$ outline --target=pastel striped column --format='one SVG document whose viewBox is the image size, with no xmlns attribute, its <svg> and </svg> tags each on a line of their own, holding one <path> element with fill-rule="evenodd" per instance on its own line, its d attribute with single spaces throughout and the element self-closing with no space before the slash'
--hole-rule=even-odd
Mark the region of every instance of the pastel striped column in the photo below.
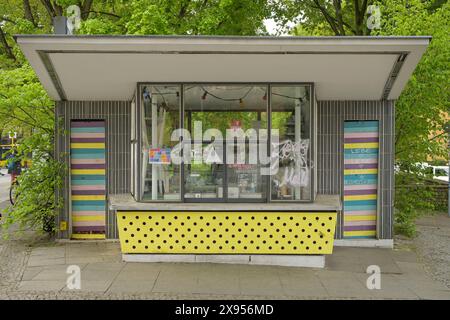
<svg viewBox="0 0 450 320">
<path fill-rule="evenodd" d="M 344 222 L 343 226 L 344 230 L 344 238 L 376 238 L 377 213 L 378 166 L 379 138 L 379 128 L 378 121 L 345 121 L 344 126 Z"/>
<path fill-rule="evenodd" d="M 104 239 L 106 226 L 106 180 L 105 169 L 105 121 L 72 121 L 70 138 L 71 146 L 71 184 L 72 224 L 72 238 L 77 239 Z"/>
</svg>

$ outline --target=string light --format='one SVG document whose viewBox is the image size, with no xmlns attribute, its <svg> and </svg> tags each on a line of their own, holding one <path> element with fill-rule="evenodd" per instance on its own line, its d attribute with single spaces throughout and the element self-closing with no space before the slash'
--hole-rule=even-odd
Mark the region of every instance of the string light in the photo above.
<svg viewBox="0 0 450 320">
<path fill-rule="evenodd" d="M 242 96 L 238 98 L 223 98 L 216 95 L 208 91 L 204 88 L 202 86 L 204 93 L 202 97 L 202 100 L 204 96 L 206 99 L 206 95 L 209 95 L 216 99 L 224 101 L 239 101 L 240 104 L 242 100 L 248 96 L 248 95 L 254 88 L 252 87 Z"/>
<path fill-rule="evenodd" d="M 238 101 L 241 106 L 244 104 L 243 99 L 245 99 L 251 91 L 255 88 L 263 89 L 259 87 L 251 87 L 243 96 L 235 98 L 223 98 L 216 95 L 206 90 L 205 88 L 201 87 L 204 92 L 201 97 L 202 100 L 206 100 L 207 96 L 209 95 L 219 100 L 226 101 Z M 299 101 L 301 103 L 303 103 L 307 97 L 306 95 L 302 97 L 298 97 L 281 94 L 272 92 L 271 95 Z M 157 94 L 161 96 L 175 94 L 178 98 L 180 96 L 180 92 L 176 91 L 177 92 L 161 92 L 155 87 L 157 91 L 156 95 Z M 152 94 L 149 92 L 147 87 L 144 87 L 143 94 L 145 100 L 150 100 Z M 267 96 L 268 94 L 266 90 L 262 98 L 265 102 L 268 98 Z M 195 86 L 188 87 L 184 90 L 186 91 L 194 88 Z"/>
<path fill-rule="evenodd" d="M 294 100 L 300 100 L 298 101 L 303 102 L 304 97 L 294 97 L 286 95 L 274 93 L 271 94 L 274 96 L 278 96 Z"/>
</svg>

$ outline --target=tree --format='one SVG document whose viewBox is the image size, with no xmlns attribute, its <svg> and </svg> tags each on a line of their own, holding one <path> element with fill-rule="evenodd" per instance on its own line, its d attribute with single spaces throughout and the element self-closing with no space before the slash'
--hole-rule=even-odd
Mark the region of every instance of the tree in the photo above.
<svg viewBox="0 0 450 320">
<path fill-rule="evenodd" d="M 54 123 L 53 102 L 49 99 L 34 73 L 13 39 L 13 34 L 29 34 L 52 33 L 52 20 L 55 16 L 67 14 L 67 7 L 75 4 L 80 7 L 82 24 L 78 33 L 85 34 L 186 34 L 249 35 L 266 34 L 263 21 L 270 14 L 267 0 L 102 0 L 0 0 L 0 123 L 2 131 L 12 129 L 27 132 L 18 151 L 23 154 L 33 153 L 33 166 L 19 177 L 18 191 L 20 195 L 16 205 L 8 209 L 3 227 L 7 228 L 13 224 L 17 224 L 24 229 L 30 227 L 52 232 L 56 227 L 53 222 L 55 210 L 59 205 L 54 196 L 55 189 L 60 188 L 64 165 L 57 162 L 53 155 Z"/>
<path fill-rule="evenodd" d="M 446 122 L 445 113 L 450 110 L 450 87 L 448 79 L 450 79 L 450 24 L 450 2 L 433 11 L 429 11 L 426 3 L 419 0 L 400 1 L 396 0 L 387 0 L 380 4 L 383 13 L 381 29 L 376 31 L 376 35 L 431 35 L 433 39 L 396 104 L 396 161 L 404 163 L 426 162 L 428 156 L 433 155 L 437 157 L 447 157 L 446 144 L 439 138 L 444 138 L 443 129 Z"/>
<path fill-rule="evenodd" d="M 86 21 L 80 31 L 81 33 L 100 34 L 106 31 L 124 34 L 184 34 L 197 35 L 201 34 L 216 35 L 253 35 L 266 33 L 264 27 L 263 20 L 270 15 L 268 0 L 143 0 L 141 1 L 130 1 L 124 2 L 118 1 L 114 7 L 114 16 L 103 14 L 92 15 L 90 19 Z"/>
<path fill-rule="evenodd" d="M 400 1 L 388 0 L 379 5 L 383 11 L 381 29 L 375 33 L 381 35 L 431 35 L 433 39 L 396 104 L 396 136 L 395 140 L 396 152 L 396 162 L 400 169 L 396 177 L 396 195 L 395 199 L 396 211 L 395 217 L 397 230 L 408 235 L 414 235 L 415 231 L 414 219 L 425 211 L 434 210 L 438 204 L 433 201 L 434 191 L 426 180 L 427 174 L 416 164 L 428 161 L 430 156 L 437 158 L 448 158 L 447 140 L 448 136 L 442 132 L 450 109 L 450 63 L 450 2 L 438 6 L 435 2 L 431 4 L 418 0 Z"/>
<path fill-rule="evenodd" d="M 444 121 L 442 114 L 449 111 L 449 23 L 449 2 L 441 0 L 426 1 L 414 0 L 315 0 L 111 0 L 0 0 L 0 111 L 2 128 L 23 128 L 25 132 L 33 132 L 24 143 L 24 150 L 36 149 L 48 155 L 47 160 L 35 167 L 37 171 L 32 173 L 40 179 L 47 177 L 51 184 L 44 184 L 48 190 L 58 187 L 57 168 L 52 159 L 53 149 L 52 141 L 54 126 L 53 105 L 13 40 L 12 35 L 18 33 L 52 33 L 52 17 L 65 14 L 69 5 L 77 4 L 81 10 L 81 28 L 77 33 L 88 34 L 160 34 L 267 35 L 263 22 L 267 17 L 275 19 L 281 30 L 287 28 L 288 21 L 300 22 L 293 32 L 302 35 L 433 35 L 433 41 L 397 103 L 396 159 L 399 164 L 407 167 L 416 162 L 424 162 L 429 154 L 445 155 L 444 144 L 439 143 L 440 136 L 434 133 L 441 129 Z M 43 216 L 50 213 L 57 203 L 44 201 L 36 196 L 37 189 L 30 188 L 27 202 L 18 203 L 19 220 L 33 210 L 29 201 L 48 209 L 41 212 Z M 381 12 L 381 29 L 368 29 L 366 25 L 368 16 L 367 9 L 370 5 L 377 5 Z M 30 183 L 24 181 L 24 185 L 38 184 L 38 180 L 32 180 L 31 173 L 27 178 Z"/>
<path fill-rule="evenodd" d="M 25 133 L 17 149 L 19 158 L 32 154 L 32 167 L 18 178 L 19 184 L 18 189 L 20 202 L 15 206 L 7 209 L 2 227 L 7 228 L 17 223 L 21 229 L 32 228 L 52 232 L 54 228 L 53 218 L 55 214 L 55 209 L 58 205 L 54 197 L 55 190 L 61 187 L 61 178 L 62 166 L 53 157 L 53 131 L 54 123 L 53 104 L 49 99 L 31 68 L 27 63 L 20 67 L 8 70 L 0 70 L 0 117 L 3 121 L 2 131 L 21 131 Z"/>
<path fill-rule="evenodd" d="M 315 35 L 317 34 L 343 36 L 348 35 L 369 35 L 371 30 L 367 28 L 366 22 L 368 17 L 374 13 L 368 13 L 368 8 L 376 1 L 372 0 L 290 0 L 275 0 L 272 4 L 273 17 L 277 20 L 280 30 L 285 30 L 286 26 L 289 21 L 293 21 L 301 25 L 301 28 L 296 31 L 298 33 Z"/>
<path fill-rule="evenodd" d="M 450 109 L 450 90 L 449 86 L 450 72 L 450 2 L 438 0 L 431 1 L 411 0 L 381 0 L 379 1 L 366 1 L 367 5 L 372 4 L 379 7 L 381 14 L 380 28 L 371 30 L 369 35 L 396 36 L 432 35 L 433 39 L 401 95 L 396 103 L 396 112 L 395 161 L 400 170 L 396 173 L 395 218 L 397 231 L 412 236 L 415 231 L 414 219 L 422 212 L 435 209 L 434 192 L 427 179 L 432 178 L 417 164 L 428 161 L 429 156 L 447 158 L 448 154 L 446 139 L 443 129 Z M 343 19 L 349 26 L 343 23 L 344 34 L 340 25 L 336 28 L 333 24 L 339 24 L 336 13 L 331 13 L 334 22 L 330 22 L 320 8 L 314 6 L 315 0 L 306 0 L 300 4 L 296 1 L 284 1 L 284 12 L 291 13 L 291 17 L 302 8 L 301 21 L 292 32 L 298 35 L 329 35 L 360 34 L 358 24 L 354 11 L 356 2 L 352 5 L 343 1 L 341 6 Z M 321 4 L 330 12 L 335 10 L 334 1 L 322 1 Z M 286 22 L 280 19 L 280 27 Z"/>
</svg>

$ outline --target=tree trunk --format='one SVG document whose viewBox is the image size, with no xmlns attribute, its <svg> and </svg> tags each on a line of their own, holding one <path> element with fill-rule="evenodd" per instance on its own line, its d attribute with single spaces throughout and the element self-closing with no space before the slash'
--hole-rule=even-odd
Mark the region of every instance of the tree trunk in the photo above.
<svg viewBox="0 0 450 320">
<path fill-rule="evenodd" d="M 63 10 L 62 6 L 59 5 L 55 3 L 54 5 L 54 9 L 56 13 L 56 16 L 63 16 Z"/>
<path fill-rule="evenodd" d="M 334 19 L 329 13 L 326 8 L 322 6 L 318 0 L 313 0 L 316 9 L 319 9 L 323 16 L 326 20 L 329 25 L 335 34 L 337 36 L 341 36 L 340 31 L 335 22 Z"/>
<path fill-rule="evenodd" d="M 41 0 L 41 2 L 46 10 L 51 19 L 52 18 L 56 16 L 56 14 L 53 8 L 52 4 L 50 0 Z"/>
<path fill-rule="evenodd" d="M 31 8 L 29 0 L 25 0 L 23 1 L 24 13 L 24 18 L 30 21 L 35 27 L 37 26 L 34 19 Z"/>
<path fill-rule="evenodd" d="M 367 29 L 364 23 L 364 20 L 369 0 L 352 0 L 354 9 L 352 21 L 344 21 L 344 14 L 342 6 L 342 0 L 332 0 L 332 6 L 326 6 L 326 3 L 322 4 L 319 0 L 310 0 L 307 6 L 319 11 L 329 26 L 336 36 L 345 36 L 347 32 L 356 35 L 362 35 L 366 34 Z M 370 0 L 371 4 L 374 0 Z M 348 5 L 347 9 L 343 9 L 348 11 Z"/>
<path fill-rule="evenodd" d="M 184 2 L 181 7 L 179 12 L 178 17 L 179 19 L 183 19 L 185 16 L 187 12 L 187 10 L 190 4 L 190 0 L 189 0 L 185 2 Z"/>
<path fill-rule="evenodd" d="M 344 22 L 343 20 L 342 11 L 341 0 L 333 0 L 333 4 L 335 9 L 337 25 L 338 29 L 339 29 L 340 35 L 344 36 L 345 34 Z"/>
<path fill-rule="evenodd" d="M 62 16 L 63 13 L 62 6 L 59 5 L 55 3 L 53 4 L 51 0 L 41 0 L 41 2 L 45 8 L 51 19 L 52 18 L 58 16 Z"/>
<path fill-rule="evenodd" d="M 88 19 L 90 11 L 91 11 L 92 3 L 93 5 L 93 0 L 85 0 L 82 5 L 81 8 L 81 19 L 84 21 Z"/>
<path fill-rule="evenodd" d="M 0 42 L 3 46 L 5 50 L 6 56 L 11 59 L 15 61 L 16 61 L 16 58 L 12 50 L 7 41 L 6 36 L 1 26 L 0 27 Z"/>
<path fill-rule="evenodd" d="M 364 17 L 365 17 L 368 5 L 368 1 L 367 0 L 363 0 L 361 4 L 360 5 L 360 0 L 353 0 L 354 6 L 354 16 L 355 34 L 358 35 L 365 35 L 366 33 L 367 28 L 364 24 Z"/>
</svg>

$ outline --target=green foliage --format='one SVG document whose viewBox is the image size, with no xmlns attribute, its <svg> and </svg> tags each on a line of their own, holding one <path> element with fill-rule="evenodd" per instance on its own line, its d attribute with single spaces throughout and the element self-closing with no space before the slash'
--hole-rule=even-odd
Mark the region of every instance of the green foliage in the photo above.
<svg viewBox="0 0 450 320">
<path fill-rule="evenodd" d="M 330 29 L 326 23 L 322 22 L 317 22 L 319 23 L 315 24 L 314 28 L 310 28 L 301 24 L 299 24 L 292 29 L 290 33 L 293 35 L 298 36 L 334 36 L 334 33 Z"/>
<path fill-rule="evenodd" d="M 130 6 L 129 16 L 127 17 L 126 30 L 131 34 L 170 34 L 171 32 L 168 19 L 164 13 L 163 8 L 158 6 L 155 1 L 149 0 L 143 1 L 134 1 L 130 3 L 129 8 Z"/>
<path fill-rule="evenodd" d="M 207 128 L 215 128 L 219 130 L 225 139 L 226 134 L 226 130 L 230 128 L 232 121 L 237 119 L 241 121 L 242 129 L 245 130 L 253 128 L 254 121 L 257 121 L 257 112 L 227 112 L 223 113 L 213 112 L 194 112 L 192 118 L 192 124 L 196 121 L 202 122 L 203 130 Z"/>
<path fill-rule="evenodd" d="M 368 6 L 373 4 L 375 0 L 369 0 L 365 1 L 359 0 L 342 0 L 338 1 L 320 0 L 275 0 L 271 2 L 271 9 L 276 20 L 280 31 L 287 31 L 289 22 L 294 22 L 298 25 L 290 32 L 296 35 L 335 35 L 339 36 L 350 35 L 368 35 L 372 32 L 366 26 L 367 17 L 370 16 L 366 12 Z"/>
<path fill-rule="evenodd" d="M 53 191 L 61 186 L 62 166 L 53 157 L 54 116 L 53 105 L 13 38 L 13 34 L 29 34 L 52 33 L 51 19 L 56 15 L 66 14 L 67 7 L 76 3 L 81 9 L 82 17 L 81 29 L 76 32 L 82 34 L 184 34 L 253 35 L 266 33 L 262 20 L 269 15 L 267 0 L 141 0 L 95 0 L 89 5 L 91 1 L 81 0 L 66 0 L 48 1 L 49 6 L 44 7 L 44 1 L 34 0 L 0 0 L 0 82 L 0 134 L 11 130 L 19 132 L 26 138 L 21 142 L 20 151 L 22 155 L 32 153 L 33 157 L 32 166 L 19 177 L 19 198 L 15 206 L 8 208 L 3 226 L 7 228 L 14 224 L 24 228 L 36 228 L 52 233 L 55 229 L 53 220 L 57 206 Z M 25 11 L 24 3 L 29 3 L 30 12 Z"/>
<path fill-rule="evenodd" d="M 83 21 L 81 29 L 76 32 L 82 34 L 134 34 L 138 35 L 159 34 L 186 34 L 197 35 L 201 34 L 210 35 L 246 35 L 267 34 L 262 20 L 270 16 L 269 0 L 212 0 L 208 1 L 200 0 L 142 0 L 138 1 L 115 1 L 107 2 L 101 9 L 95 0 L 93 10 L 88 19 Z"/>
<path fill-rule="evenodd" d="M 428 161 L 430 157 L 444 159 L 448 162 L 447 135 L 443 133 L 443 127 L 448 120 L 446 116 L 450 110 L 450 23 L 450 2 L 438 0 L 431 1 L 411 0 L 382 0 L 367 2 L 379 6 L 381 13 L 381 29 L 375 29 L 371 31 L 370 35 L 394 36 L 431 35 L 433 39 L 414 72 L 396 104 L 396 131 L 395 142 L 396 152 L 395 157 L 397 165 L 403 169 L 396 176 L 395 218 L 397 231 L 409 235 L 414 234 L 414 221 L 421 211 L 434 210 L 434 197 L 432 188 L 423 182 L 423 173 L 414 164 Z M 282 10 L 279 14 L 284 17 L 294 17 L 299 7 L 304 7 L 302 20 L 291 33 L 298 35 L 331 35 L 335 33 L 318 8 L 311 7 L 311 1 L 299 1 L 283 0 L 278 2 L 283 3 Z M 348 1 L 342 1 L 345 21 L 351 21 L 350 13 L 354 9 L 353 4 Z M 328 10 L 332 12 L 333 3 L 319 0 Z"/>
<path fill-rule="evenodd" d="M 450 23 L 449 2 L 444 0 L 423 1 L 419 0 L 400 0 L 366 1 L 369 5 L 375 3 L 381 7 L 382 29 L 369 32 L 365 25 L 366 20 L 365 7 L 355 11 L 355 3 L 361 5 L 363 1 L 338 1 L 341 5 L 337 11 L 335 1 L 319 0 L 133 0 L 93 0 L 91 6 L 86 6 L 92 1 L 80 0 L 66 0 L 48 1 L 52 6 L 51 11 L 38 0 L 0 0 L 0 33 L 6 41 L 0 41 L 0 131 L 16 130 L 23 133 L 26 138 L 22 143 L 23 148 L 33 148 L 33 167 L 20 178 L 21 200 L 11 213 L 11 221 L 42 227 L 45 216 L 52 217 L 54 208 L 58 205 L 50 197 L 60 180 L 60 168 L 52 157 L 51 137 L 53 137 L 54 123 L 53 105 L 13 39 L 12 35 L 20 33 L 52 33 L 51 19 L 54 15 L 64 13 L 69 5 L 76 4 L 85 9 L 79 34 L 167 34 L 262 35 L 267 34 L 263 23 L 264 19 L 274 18 L 281 30 L 285 29 L 288 22 L 294 20 L 300 23 L 292 32 L 296 35 L 374 34 L 379 35 L 433 35 L 433 40 L 396 105 L 396 160 L 400 167 L 411 167 L 413 163 L 426 161 L 429 155 L 446 157 L 445 136 L 439 134 L 445 120 L 443 114 L 449 111 Z M 427 208 L 431 201 L 422 199 L 430 199 L 426 189 L 417 187 L 414 191 L 398 194 L 396 198 L 396 213 L 397 230 L 410 234 L 411 223 L 419 211 Z M 420 185 L 421 176 L 404 170 L 396 179 L 398 193 L 404 184 Z M 220 125 L 225 128 L 231 119 L 223 118 Z M 27 14 L 24 9 L 25 2 L 29 2 L 31 11 Z M 276 123 L 284 121 L 281 116 L 272 120 Z M 333 15 L 331 20 L 324 14 L 323 10 Z M 211 122 L 218 119 L 203 119 Z"/>
<path fill-rule="evenodd" d="M 450 110 L 450 49 L 450 1 L 432 13 L 427 12 L 425 3 L 418 0 L 408 0 L 408 8 L 401 2 L 393 0 L 384 1 L 382 27 L 379 35 L 431 35 L 433 38 L 426 52 L 396 104 L 396 160 L 401 163 L 408 163 L 425 162 L 430 154 L 437 158 L 448 157 L 445 140 L 446 136 L 441 133 L 446 121 L 445 113 Z"/>
<path fill-rule="evenodd" d="M 428 174 L 419 166 L 412 165 L 410 166 L 403 165 L 400 170 L 396 175 L 395 204 L 394 229 L 396 233 L 411 237 L 416 234 L 416 229 L 415 220 L 421 216 L 436 209 L 436 204 L 433 200 L 436 196 L 433 184 L 432 175 Z"/>
<path fill-rule="evenodd" d="M 7 56 L 4 44 L 0 43 L 0 133 L 3 137 L 7 131 L 15 131 L 24 137 L 24 141 L 19 141 L 20 145 L 18 152 L 20 157 L 29 156 L 32 150 L 33 165 L 18 178 L 20 185 L 18 189 L 20 194 L 18 203 L 13 207 L 8 208 L 3 216 L 2 228 L 8 228 L 13 224 L 17 226 L 22 230 L 29 228 L 46 229 L 49 233 L 54 229 L 52 225 L 56 204 L 54 196 L 54 189 L 60 180 L 58 166 L 51 157 L 53 150 L 53 126 L 54 121 L 53 102 L 50 100 L 31 67 L 26 62 L 22 53 L 12 38 L 12 34 L 23 33 L 49 33 L 51 29 L 50 18 L 46 16 L 43 7 L 38 5 L 38 1 L 30 1 L 34 11 L 34 22 L 24 18 L 23 1 L 2 1 L 0 3 L 0 26 L 6 38 L 7 43 L 14 55 L 14 60 Z"/>
<path fill-rule="evenodd" d="M 100 35 L 109 34 L 121 34 L 122 30 L 120 26 L 118 26 L 115 22 L 108 19 L 101 17 L 98 18 L 94 18 L 83 22 L 79 31 L 77 32 L 80 34 L 90 34 L 94 35 L 96 34 Z"/>
<path fill-rule="evenodd" d="M 53 103 L 49 98 L 37 78 L 34 72 L 28 64 L 25 64 L 20 67 L 8 70 L 0 70 L 0 121 L 3 131 L 18 131 L 26 134 L 30 132 L 32 128 L 38 128 L 43 132 L 50 134 L 53 132 Z"/>
<path fill-rule="evenodd" d="M 7 229 L 14 225 L 19 227 L 19 231 L 30 229 L 51 233 L 55 232 L 55 220 L 56 208 L 60 205 L 55 199 L 55 190 L 62 187 L 62 173 L 65 165 L 54 160 L 51 153 L 53 145 L 53 137 L 46 133 L 36 130 L 33 135 L 26 138 L 18 148 L 18 157 L 21 158 L 28 154 L 32 153 L 32 163 L 31 167 L 25 170 L 18 178 L 17 195 L 16 204 L 6 209 L 2 228 Z"/>
<path fill-rule="evenodd" d="M 395 200 L 396 214 L 395 218 L 397 231 L 409 235 L 415 234 L 414 221 L 421 211 L 429 211 L 435 209 L 433 190 L 422 181 L 421 173 L 409 170 L 417 163 L 425 162 L 431 157 L 444 159 L 448 157 L 447 142 L 448 135 L 444 134 L 442 130 L 447 120 L 445 116 L 450 109 L 450 89 L 449 85 L 450 73 L 450 2 L 446 3 L 437 9 L 427 11 L 427 3 L 419 0 L 409 0 L 406 6 L 406 1 L 388 0 L 379 3 L 382 13 L 382 29 L 376 33 L 382 35 L 431 35 L 433 38 L 426 52 L 396 104 L 396 162 L 402 168 L 408 168 L 407 172 L 402 172 L 396 175 L 396 195 Z"/>
</svg>

